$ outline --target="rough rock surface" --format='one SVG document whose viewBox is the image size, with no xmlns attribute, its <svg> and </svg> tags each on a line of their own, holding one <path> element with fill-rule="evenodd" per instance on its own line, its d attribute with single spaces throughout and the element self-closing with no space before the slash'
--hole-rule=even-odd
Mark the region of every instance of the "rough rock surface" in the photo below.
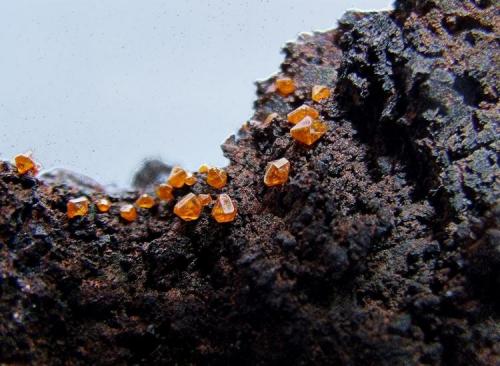
<svg viewBox="0 0 500 366">
<path fill-rule="evenodd" d="M 10 364 L 184 364 L 500 365 L 500 219 L 498 175 L 499 71 L 499 9 L 493 0 L 400 0 L 394 12 L 346 13 L 336 30 L 304 37 L 286 47 L 282 73 L 293 77 L 299 86 L 295 95 L 283 98 L 272 92 L 273 78 L 259 85 L 254 118 L 223 145 L 231 179 L 225 190 L 239 203 L 239 219 L 230 225 L 215 224 L 206 211 L 199 221 L 185 224 L 172 214 L 172 204 L 141 213 L 139 221 L 128 225 L 119 220 L 116 207 L 108 214 L 95 214 L 69 222 L 65 216 L 65 200 L 79 194 L 77 186 L 18 176 L 8 163 L 0 165 L 0 362 Z M 318 106 L 330 130 L 312 149 L 299 146 L 289 137 L 285 114 L 310 99 L 310 90 L 313 84 L 326 84 L 335 89 L 331 100 Z M 291 181 L 282 188 L 267 189 L 261 182 L 266 162 L 285 156 L 292 162 Z M 134 200 L 134 193 L 112 196 L 113 202 Z M 271 112 L 280 114 L 272 123 L 262 123 Z M 200 182 L 192 190 L 203 193 L 209 189 Z"/>
</svg>

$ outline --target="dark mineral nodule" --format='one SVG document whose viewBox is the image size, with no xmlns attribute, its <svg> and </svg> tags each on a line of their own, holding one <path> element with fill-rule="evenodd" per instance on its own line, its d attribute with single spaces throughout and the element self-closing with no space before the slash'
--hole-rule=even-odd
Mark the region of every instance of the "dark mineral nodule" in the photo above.
<svg viewBox="0 0 500 366">
<path fill-rule="evenodd" d="M 499 6 L 495 0 L 399 0 L 391 12 L 345 14 L 336 30 L 304 36 L 287 46 L 281 75 L 293 79 L 296 91 L 285 96 L 273 91 L 274 78 L 259 84 L 253 120 L 222 145 L 229 160 L 227 185 L 221 190 L 237 202 L 238 216 L 234 222 L 218 225 L 205 210 L 198 221 L 184 223 L 172 213 L 174 201 L 141 213 L 134 223 L 121 221 L 115 204 L 107 214 L 91 210 L 87 216 L 67 220 L 66 201 L 93 188 L 19 175 L 9 163 L 0 163 L 0 363 L 48 365 L 184 364 L 265 365 L 500 365 L 500 217 L 498 176 L 499 130 Z M 290 137 L 286 115 L 304 103 L 314 106 L 329 129 L 313 146 L 300 145 Z M 287 184 L 267 188 L 262 181 L 268 163 L 285 157 L 292 164 Z M 331 89 L 331 96 L 320 103 L 311 101 L 311 88 L 321 84 Z M 126 194 L 109 196 L 113 203 L 131 198 Z M 189 190 L 200 194 L 206 189 L 200 181 Z"/>
</svg>

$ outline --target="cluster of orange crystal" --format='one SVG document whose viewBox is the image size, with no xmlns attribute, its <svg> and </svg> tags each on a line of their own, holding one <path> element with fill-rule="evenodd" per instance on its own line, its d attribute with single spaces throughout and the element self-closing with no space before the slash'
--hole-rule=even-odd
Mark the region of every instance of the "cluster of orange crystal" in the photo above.
<svg viewBox="0 0 500 366">
<path fill-rule="evenodd" d="M 210 195 L 204 194 L 196 195 L 192 193 L 188 193 L 178 201 L 174 208 L 174 213 L 184 221 L 192 221 L 197 220 L 200 216 L 204 207 L 212 203 L 212 199 Z M 234 221 L 237 215 L 237 207 L 233 200 L 226 194 L 220 194 L 215 201 L 215 203 L 212 209 L 212 217 L 219 223 L 226 223 Z"/>
<path fill-rule="evenodd" d="M 174 213 L 180 218 L 185 221 L 192 221 L 196 220 L 200 217 L 204 207 L 212 204 L 212 197 L 208 194 L 200 194 L 188 193 L 181 198 L 174 206 Z M 181 188 L 185 185 L 190 186 L 196 184 L 197 180 L 196 176 L 192 173 L 186 171 L 179 167 L 174 167 L 167 181 L 169 184 L 160 184 L 156 189 L 157 196 L 162 200 L 169 201 L 174 198 L 173 194 L 174 188 Z M 227 172 L 223 169 L 207 165 L 203 163 L 198 170 L 198 173 L 206 175 L 206 183 L 213 188 L 220 189 L 226 185 L 228 177 Z M 236 215 L 236 210 L 231 220 L 224 221 L 226 222 L 233 221 Z"/>
<path fill-rule="evenodd" d="M 286 97 L 294 93 L 297 89 L 296 84 L 294 80 L 288 77 L 281 76 L 276 79 L 274 83 L 274 88 L 280 96 Z M 331 92 L 330 88 L 324 85 L 313 85 L 311 92 L 311 99 L 315 102 L 319 103 L 331 97 Z"/>
<path fill-rule="evenodd" d="M 288 114 L 287 119 L 293 126 L 290 130 L 291 136 L 297 141 L 306 145 L 312 145 L 327 132 L 327 125 L 321 121 L 319 112 L 314 107 L 304 104 Z M 155 189 L 156 195 L 160 201 L 171 202 L 174 198 L 174 190 L 186 186 L 192 186 L 198 182 L 196 176 L 180 167 L 176 166 L 171 171 L 166 183 L 159 184 Z M 204 207 L 213 204 L 212 195 L 188 193 L 181 198 L 175 205 L 173 210 L 176 215 L 185 221 L 197 220 L 200 216 Z M 289 180 L 290 163 L 285 157 L 268 163 L 264 176 L 264 184 L 269 187 L 284 185 Z M 238 211 L 235 203 L 227 194 L 223 193 L 218 195 L 212 208 L 212 217 L 219 223 L 225 223 L 234 221 Z M 129 222 L 135 221 L 138 216 L 137 207 L 143 209 L 152 209 L 156 203 L 156 199 L 148 194 L 141 194 L 133 204 L 127 203 L 120 206 L 119 211 L 122 219 Z M 228 173 L 223 169 L 202 164 L 197 172 L 206 175 L 206 183 L 216 189 L 222 189 L 227 183 Z M 67 215 L 69 219 L 85 216 L 89 213 L 90 200 L 83 196 L 67 201 Z M 15 156 L 14 162 L 19 174 L 37 174 L 39 166 L 33 159 L 30 152 Z M 295 92 L 296 86 L 294 79 L 286 77 L 280 77 L 275 80 L 274 88 L 279 94 L 285 97 Z M 330 97 L 331 92 L 329 88 L 323 85 L 316 85 L 312 88 L 311 99 L 318 103 Z M 110 199 L 102 197 L 95 201 L 95 205 L 100 213 L 106 213 L 110 211 L 112 205 Z M 278 113 L 270 113 L 266 119 L 265 125 L 269 124 L 278 117 Z"/>
<path fill-rule="evenodd" d="M 170 175 L 167 180 L 168 184 L 174 188 L 181 188 L 185 185 L 191 186 L 196 184 L 197 180 L 193 173 L 187 171 L 180 167 L 177 166 L 172 168 Z"/>
<path fill-rule="evenodd" d="M 204 207 L 212 204 L 212 197 L 208 194 L 200 194 L 188 193 L 181 198 L 174 206 L 174 213 L 180 218 L 185 221 L 192 221 L 196 220 L 200 217 Z M 179 167 L 174 167 L 168 179 L 168 184 L 159 185 L 156 190 L 159 197 L 167 201 L 173 199 L 173 189 L 183 187 L 184 185 L 191 186 L 196 184 L 197 180 L 196 176 Z M 223 169 L 204 164 L 198 169 L 198 173 L 206 175 L 206 183 L 213 188 L 220 189 L 226 185 L 228 177 L 227 172 Z M 236 214 L 236 207 L 233 203 L 234 213 L 229 221 L 227 218 L 224 222 L 234 221 Z M 219 223 L 218 216 L 213 214 L 214 217 Z M 217 206 L 217 201 L 215 207 Z"/>
<path fill-rule="evenodd" d="M 289 122 L 295 125 L 290 131 L 291 136 L 297 141 L 307 145 L 312 145 L 327 132 L 327 125 L 319 119 L 319 112 L 313 107 L 307 105 L 303 105 L 286 115 Z"/>
<path fill-rule="evenodd" d="M 67 215 L 70 220 L 76 217 L 82 217 L 87 215 L 89 211 L 90 202 L 88 198 L 84 196 L 72 199 L 70 199 L 67 204 Z M 126 221 L 131 222 L 137 219 L 138 215 L 136 207 L 132 204 L 124 204 L 119 208 L 120 216 Z M 150 208 L 154 206 L 155 202 L 153 198 L 147 194 L 143 194 L 136 200 L 136 205 L 141 208 Z M 108 213 L 112 205 L 111 201 L 107 198 L 102 197 L 97 199 L 95 203 L 97 210 L 102 213 Z"/>
<path fill-rule="evenodd" d="M 287 114 L 287 121 L 294 125 L 290 130 L 290 134 L 293 139 L 305 145 L 311 146 L 322 137 L 327 131 L 328 127 L 320 118 L 320 114 L 318 110 L 310 105 L 304 104 Z M 269 162 L 267 165 L 264 176 L 264 184 L 269 187 L 284 185 L 289 180 L 290 163 L 285 157 L 277 160 Z M 291 79 L 286 77 L 280 77 L 275 80 L 274 86 L 277 92 L 283 96 L 287 96 L 295 92 L 296 88 L 295 82 Z M 319 103 L 331 97 L 331 91 L 326 85 L 314 85 L 311 92 L 311 98 L 314 102 Z M 269 125 L 278 115 L 271 112 L 263 123 L 264 127 Z"/>
<path fill-rule="evenodd" d="M 173 210 L 176 215 L 185 221 L 190 221 L 197 220 L 200 216 L 205 206 L 210 206 L 213 202 L 210 194 L 200 194 L 188 193 L 181 198 L 175 205 Z M 168 202 L 174 199 L 174 188 L 180 188 L 186 185 L 188 186 L 196 184 L 197 180 L 194 174 L 190 173 L 179 167 L 174 167 L 166 183 L 159 184 L 155 189 L 156 194 L 159 200 Z M 137 198 L 134 204 L 127 203 L 123 204 L 119 207 L 119 213 L 121 218 L 128 222 L 134 222 L 138 217 L 138 208 L 143 209 L 151 209 L 156 205 L 156 201 L 154 197 L 144 192 Z M 220 194 L 216 200 L 212 211 L 212 215 L 216 221 L 222 223 L 234 221 L 237 214 L 236 204 L 231 200 L 227 194 Z M 227 173 L 222 169 L 208 166 L 204 164 L 200 167 L 200 171 L 207 174 L 207 183 L 215 188 L 221 188 L 227 184 Z M 88 215 L 90 200 L 84 196 L 67 201 L 67 216 L 71 219 Z M 111 208 L 111 202 L 108 198 L 102 197 L 94 201 L 98 211 L 102 213 L 108 212 Z"/>
<path fill-rule="evenodd" d="M 295 140 L 306 145 L 312 145 L 327 132 L 327 126 L 320 118 L 318 110 L 311 106 L 305 104 L 290 112 L 287 116 L 287 121 L 296 126 L 291 128 L 290 133 Z M 316 85 L 312 87 L 311 97 L 314 102 L 320 102 L 330 97 L 331 93 L 330 89 L 326 86 L 322 85 Z M 283 80 L 278 78 L 275 83 L 278 91 L 278 80 Z"/>
</svg>

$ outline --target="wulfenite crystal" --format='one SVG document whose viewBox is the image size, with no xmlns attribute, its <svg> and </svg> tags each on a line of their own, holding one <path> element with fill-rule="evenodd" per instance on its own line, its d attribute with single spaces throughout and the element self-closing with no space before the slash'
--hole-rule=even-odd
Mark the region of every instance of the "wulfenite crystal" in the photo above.
<svg viewBox="0 0 500 366">
<path fill-rule="evenodd" d="M 319 112 L 314 108 L 307 105 L 302 105 L 291 112 L 287 115 L 287 119 L 290 123 L 295 124 L 299 123 L 301 121 L 306 117 L 310 117 L 313 119 L 317 119 L 319 116 Z"/>
<path fill-rule="evenodd" d="M 264 183 L 269 187 L 274 186 L 281 185 L 285 184 L 288 180 L 290 167 L 290 162 L 286 158 L 282 158 L 277 160 L 269 162 L 266 168 L 264 179 Z"/>
<path fill-rule="evenodd" d="M 88 198 L 84 197 L 77 197 L 79 198 L 72 199 L 68 201 L 67 206 L 67 215 L 69 219 L 71 219 L 78 216 L 84 216 L 88 214 L 89 208 L 89 202 Z"/>
<path fill-rule="evenodd" d="M 219 223 L 225 223 L 230 222 L 235 220 L 237 214 L 237 210 L 236 206 L 230 197 L 226 194 L 220 194 L 217 198 L 215 202 L 214 206 L 212 210 L 212 215 L 215 220 Z"/>
<path fill-rule="evenodd" d="M 296 140 L 306 145 L 312 145 L 327 132 L 327 127 L 325 123 L 321 121 L 310 117 L 307 117 L 293 127 L 290 131 L 292 137 Z"/>
<path fill-rule="evenodd" d="M 184 221 L 190 221 L 197 220 L 201 213 L 202 209 L 202 205 L 198 197 L 194 193 L 190 193 L 181 198 L 177 203 L 174 208 L 174 213 Z"/>
</svg>

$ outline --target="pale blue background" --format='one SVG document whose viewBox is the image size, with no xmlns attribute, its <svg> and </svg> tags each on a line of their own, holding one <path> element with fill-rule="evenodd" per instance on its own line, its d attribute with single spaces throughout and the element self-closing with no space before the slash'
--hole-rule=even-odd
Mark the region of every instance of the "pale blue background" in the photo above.
<svg viewBox="0 0 500 366">
<path fill-rule="evenodd" d="M 358 8 L 366 10 L 390 8 L 391 0 L 357 0 L 345 1 L 323 0 L 292 0 L 246 1 L 198 0 L 167 1 L 153 0 L 1 0 L 0 8 L 0 157 L 10 159 L 14 154 L 32 149 L 45 168 L 62 166 L 90 176 L 105 184 L 128 185 L 132 174 L 145 157 L 157 157 L 195 169 L 202 162 L 225 165 L 219 145 L 251 115 L 255 89 L 253 82 L 277 72 L 283 57 L 279 51 L 286 41 L 296 38 L 298 32 L 332 28 L 347 9 Z"/>
</svg>

